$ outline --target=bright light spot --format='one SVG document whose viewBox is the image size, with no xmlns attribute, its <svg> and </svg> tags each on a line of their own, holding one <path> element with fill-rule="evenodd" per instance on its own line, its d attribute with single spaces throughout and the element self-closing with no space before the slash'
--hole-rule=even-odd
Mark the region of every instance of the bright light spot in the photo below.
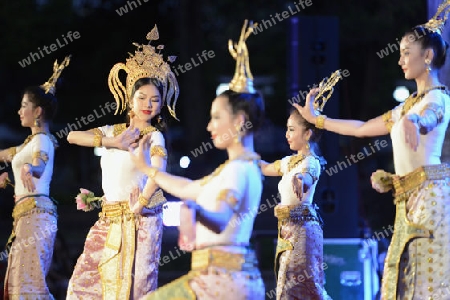
<svg viewBox="0 0 450 300">
<path fill-rule="evenodd" d="M 102 156 L 105 152 L 106 154 L 106 148 L 102 147 L 95 147 L 94 150 L 94 155 L 98 156 Z"/>
<path fill-rule="evenodd" d="M 393 95 L 394 99 L 398 102 L 402 102 L 405 101 L 406 98 L 409 97 L 410 93 L 408 89 L 404 86 L 399 86 L 394 90 Z"/>
<path fill-rule="evenodd" d="M 190 161 L 189 157 L 185 156 L 184 156 L 180 158 L 180 167 L 184 169 L 188 167 L 190 163 Z"/>
<path fill-rule="evenodd" d="M 179 226 L 180 224 L 180 208 L 183 203 L 182 201 L 169 201 L 164 204 L 163 217 L 163 225 L 166 226 Z"/>
<path fill-rule="evenodd" d="M 216 89 L 216 96 L 220 95 L 220 94 L 229 89 L 229 84 L 227 83 L 221 83 Z"/>
</svg>

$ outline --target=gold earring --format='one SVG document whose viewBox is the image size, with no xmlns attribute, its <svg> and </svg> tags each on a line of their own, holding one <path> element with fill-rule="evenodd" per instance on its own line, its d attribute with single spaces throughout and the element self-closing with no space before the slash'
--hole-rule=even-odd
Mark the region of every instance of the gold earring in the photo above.
<svg viewBox="0 0 450 300">
<path fill-rule="evenodd" d="M 236 127 L 236 136 L 234 137 L 234 141 L 236 144 L 241 143 L 241 126 L 239 125 L 234 126 Z"/>
<path fill-rule="evenodd" d="M 130 119 L 132 119 L 136 116 L 135 115 L 134 111 L 130 110 L 128 113 Z"/>
<path fill-rule="evenodd" d="M 162 116 L 160 115 L 158 115 L 157 121 L 159 125 L 162 121 Z"/>
<path fill-rule="evenodd" d="M 426 66 L 426 70 L 427 74 L 429 74 L 431 70 L 432 70 L 430 66 L 431 62 L 429 59 L 426 59 L 425 62 Z"/>
<path fill-rule="evenodd" d="M 309 151 L 310 150 L 310 146 L 309 141 L 307 141 L 306 146 L 306 150 Z"/>
<path fill-rule="evenodd" d="M 41 125 L 40 121 L 40 117 L 39 116 L 35 118 L 34 122 L 34 126 L 36 127 L 40 127 Z"/>
</svg>

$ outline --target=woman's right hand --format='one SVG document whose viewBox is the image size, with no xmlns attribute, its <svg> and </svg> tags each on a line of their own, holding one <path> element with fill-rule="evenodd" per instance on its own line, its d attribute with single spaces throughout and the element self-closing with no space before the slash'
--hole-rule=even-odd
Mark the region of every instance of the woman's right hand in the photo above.
<svg viewBox="0 0 450 300">
<path fill-rule="evenodd" d="M 308 121 L 310 123 L 314 124 L 317 116 L 313 104 L 315 100 L 315 96 L 319 93 L 319 88 L 315 88 L 311 89 L 306 97 L 305 106 L 300 106 L 297 102 L 292 105 L 297 109 L 304 119 Z"/>
<path fill-rule="evenodd" d="M 115 138 L 115 143 L 117 148 L 121 150 L 128 151 L 129 147 L 134 148 L 137 146 L 137 140 L 139 139 L 139 135 L 140 133 L 139 129 L 134 127 L 134 121 L 132 118 L 130 121 L 130 126 L 125 130 L 117 136 Z"/>
</svg>

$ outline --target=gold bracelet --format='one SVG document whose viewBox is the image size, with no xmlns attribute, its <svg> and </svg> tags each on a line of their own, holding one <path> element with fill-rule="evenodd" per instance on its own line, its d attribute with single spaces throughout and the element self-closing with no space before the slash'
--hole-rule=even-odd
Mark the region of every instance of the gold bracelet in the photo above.
<svg viewBox="0 0 450 300">
<path fill-rule="evenodd" d="M 149 204 L 149 199 L 146 199 L 141 193 L 138 198 L 138 201 L 141 205 L 146 206 Z"/>
<path fill-rule="evenodd" d="M 159 169 L 155 167 L 150 167 L 150 171 L 147 174 L 149 178 L 154 179 L 156 175 L 159 171 Z"/>
<path fill-rule="evenodd" d="M 325 115 L 320 115 L 316 117 L 315 127 L 319 129 L 324 129 L 324 125 L 325 119 L 328 117 Z"/>
<path fill-rule="evenodd" d="M 96 147 L 101 147 L 102 145 L 102 135 L 95 134 L 94 137 L 93 142 L 93 146 Z"/>
</svg>

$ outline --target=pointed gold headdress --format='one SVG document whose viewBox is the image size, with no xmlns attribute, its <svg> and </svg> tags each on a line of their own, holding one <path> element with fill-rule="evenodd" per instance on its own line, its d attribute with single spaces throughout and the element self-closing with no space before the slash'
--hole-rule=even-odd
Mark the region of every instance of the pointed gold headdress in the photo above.
<svg viewBox="0 0 450 300">
<path fill-rule="evenodd" d="M 137 80 L 144 78 L 156 78 L 161 82 L 163 89 L 162 102 L 166 103 L 170 114 L 176 119 L 175 107 L 179 94 L 179 88 L 177 80 L 168 63 L 164 61 L 163 56 L 160 52 L 164 47 L 162 44 L 155 47 L 150 45 L 151 41 L 158 40 L 159 36 L 156 24 L 153 29 L 148 33 L 146 37 L 149 42 L 147 45 L 143 45 L 132 43 L 137 47 L 134 56 L 130 53 L 130 57 L 126 59 L 126 63 L 118 63 L 114 65 L 109 74 L 108 81 L 109 87 L 118 105 L 115 114 L 120 110 L 120 114 L 125 110 L 131 99 L 131 95 L 133 87 Z M 117 74 L 123 69 L 127 74 L 126 83 L 125 88 Z M 170 56 L 166 59 L 171 63 L 175 61 L 176 56 Z"/>
<path fill-rule="evenodd" d="M 450 0 L 444 0 L 439 6 L 436 13 L 435 14 L 427 23 L 420 25 L 420 26 L 425 28 L 432 32 L 437 33 L 441 35 L 450 12 Z M 442 17 L 439 15 L 443 14 L 443 16 Z"/>
<path fill-rule="evenodd" d="M 240 37 L 238 43 L 233 44 L 233 40 L 229 40 L 228 45 L 229 52 L 236 61 L 236 67 L 234 76 L 232 80 L 229 85 L 229 89 L 235 92 L 248 93 L 255 93 L 255 90 L 253 86 L 253 76 L 250 69 L 249 60 L 249 56 L 247 47 L 245 43 L 248 37 L 252 34 L 254 29 L 257 25 L 257 23 L 250 22 L 250 23 L 247 29 L 248 21 L 249 20 L 245 20 L 242 28 Z"/>
<path fill-rule="evenodd" d="M 56 59 L 53 66 L 53 73 L 51 77 L 43 84 L 40 87 L 45 90 L 45 94 L 50 93 L 55 96 L 56 89 L 55 87 L 58 79 L 64 69 L 64 68 L 68 66 L 70 61 L 71 55 L 67 56 L 66 56 L 62 63 L 58 65 L 58 63 Z"/>
</svg>

